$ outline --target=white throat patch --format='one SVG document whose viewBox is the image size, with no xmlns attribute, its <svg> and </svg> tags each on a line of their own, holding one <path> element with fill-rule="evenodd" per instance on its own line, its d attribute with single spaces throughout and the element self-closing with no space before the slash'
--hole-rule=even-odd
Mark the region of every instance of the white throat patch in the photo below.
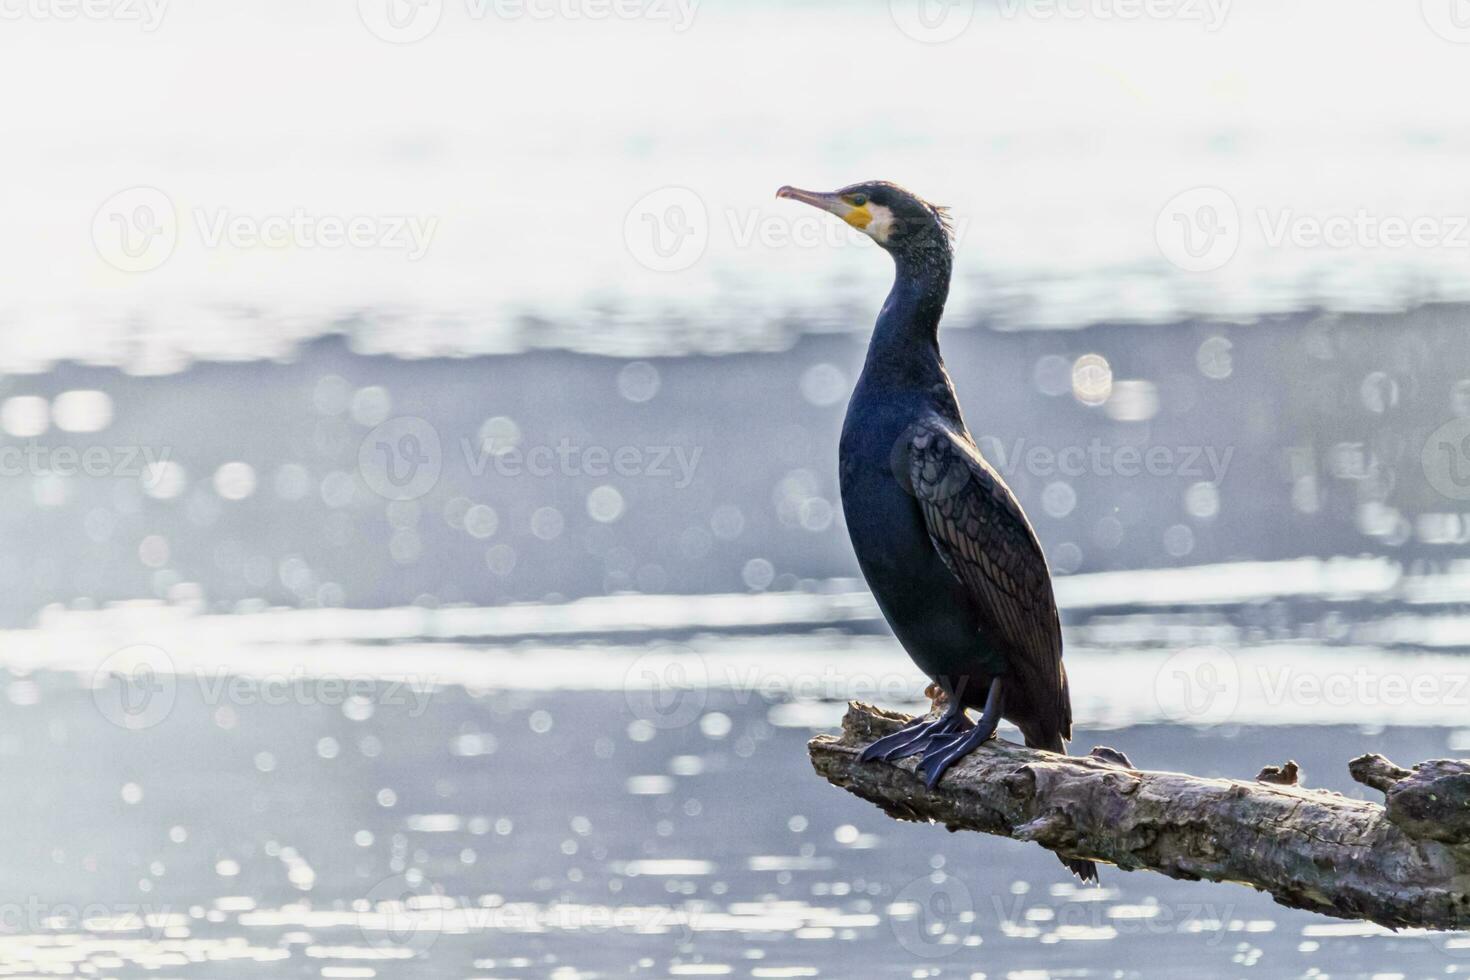
<svg viewBox="0 0 1470 980">
<path fill-rule="evenodd" d="M 870 222 L 862 229 L 878 243 L 883 244 L 887 242 L 894 226 L 894 214 L 888 207 L 870 203 L 867 208 L 871 216 Z"/>
</svg>

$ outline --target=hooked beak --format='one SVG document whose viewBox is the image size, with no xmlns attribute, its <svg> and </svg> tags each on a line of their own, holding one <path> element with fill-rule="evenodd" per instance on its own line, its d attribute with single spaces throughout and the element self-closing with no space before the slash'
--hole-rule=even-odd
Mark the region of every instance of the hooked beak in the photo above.
<svg viewBox="0 0 1470 980">
<path fill-rule="evenodd" d="M 834 193 L 827 193 L 804 190 L 787 185 L 780 188 L 775 195 L 779 199 L 788 199 L 805 203 L 840 216 L 840 209 L 850 207 L 843 202 L 839 196 Z"/>
<path fill-rule="evenodd" d="M 790 199 L 810 205 L 835 215 L 857 229 L 866 230 L 873 216 L 866 206 L 859 207 L 848 203 L 839 193 L 820 192 L 804 190 L 787 185 L 780 188 L 776 195 L 778 199 Z"/>
</svg>

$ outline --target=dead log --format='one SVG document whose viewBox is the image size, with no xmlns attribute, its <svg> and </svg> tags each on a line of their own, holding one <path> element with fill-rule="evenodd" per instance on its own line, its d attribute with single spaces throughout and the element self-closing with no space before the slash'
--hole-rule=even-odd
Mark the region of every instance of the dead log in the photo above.
<svg viewBox="0 0 1470 980">
<path fill-rule="evenodd" d="M 1349 766 L 1355 780 L 1386 793 L 1387 806 L 1290 784 L 1290 780 L 1252 782 L 1135 769 L 1115 750 L 1099 749 L 1091 756 L 1062 756 L 995 739 L 953 768 L 932 792 L 915 773 L 917 761 L 859 763 L 863 747 L 911 719 L 855 701 L 844 718 L 841 737 L 818 735 L 808 745 L 816 773 L 899 819 L 942 824 L 952 831 L 971 830 L 1036 843 L 1067 858 L 1089 858 L 1128 871 L 1151 870 L 1176 879 L 1242 883 L 1268 893 L 1280 904 L 1341 918 L 1362 919 L 1393 928 L 1470 929 L 1470 763 L 1439 759 L 1405 770 L 1378 756 L 1363 756 Z"/>
</svg>

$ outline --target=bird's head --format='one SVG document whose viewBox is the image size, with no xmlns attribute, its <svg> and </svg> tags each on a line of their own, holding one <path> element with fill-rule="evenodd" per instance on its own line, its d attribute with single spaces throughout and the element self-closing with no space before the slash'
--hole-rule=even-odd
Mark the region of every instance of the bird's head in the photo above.
<svg viewBox="0 0 1470 980">
<path fill-rule="evenodd" d="M 777 197 L 799 201 L 832 213 L 863 233 L 895 256 L 918 255 L 939 250 L 948 255 L 952 247 L 952 230 L 947 209 L 930 203 L 897 185 L 886 181 L 870 181 L 850 185 L 832 192 L 816 192 L 785 186 L 778 190 Z"/>
</svg>

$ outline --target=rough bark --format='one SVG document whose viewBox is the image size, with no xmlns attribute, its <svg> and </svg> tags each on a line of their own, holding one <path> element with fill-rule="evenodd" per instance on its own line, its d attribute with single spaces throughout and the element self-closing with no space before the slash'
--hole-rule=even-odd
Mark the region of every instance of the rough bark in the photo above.
<svg viewBox="0 0 1470 980">
<path fill-rule="evenodd" d="M 1343 918 L 1364 919 L 1394 928 L 1470 929 L 1470 763 L 1441 759 L 1403 770 L 1380 756 L 1363 756 L 1349 766 L 1355 780 L 1386 793 L 1387 806 L 1279 782 L 1230 780 L 1134 769 L 1120 753 L 1102 748 L 1090 756 L 1062 756 L 995 739 L 958 764 L 932 792 L 915 773 L 916 761 L 859 763 L 861 748 L 910 720 L 904 716 L 855 702 L 849 706 L 840 738 L 820 734 L 808 744 L 814 769 L 830 782 L 878 805 L 892 817 L 1032 841 L 1067 858 L 1088 858 L 1127 870 L 1152 870 L 1178 879 L 1236 882 L 1270 893 L 1280 904 Z"/>
</svg>

